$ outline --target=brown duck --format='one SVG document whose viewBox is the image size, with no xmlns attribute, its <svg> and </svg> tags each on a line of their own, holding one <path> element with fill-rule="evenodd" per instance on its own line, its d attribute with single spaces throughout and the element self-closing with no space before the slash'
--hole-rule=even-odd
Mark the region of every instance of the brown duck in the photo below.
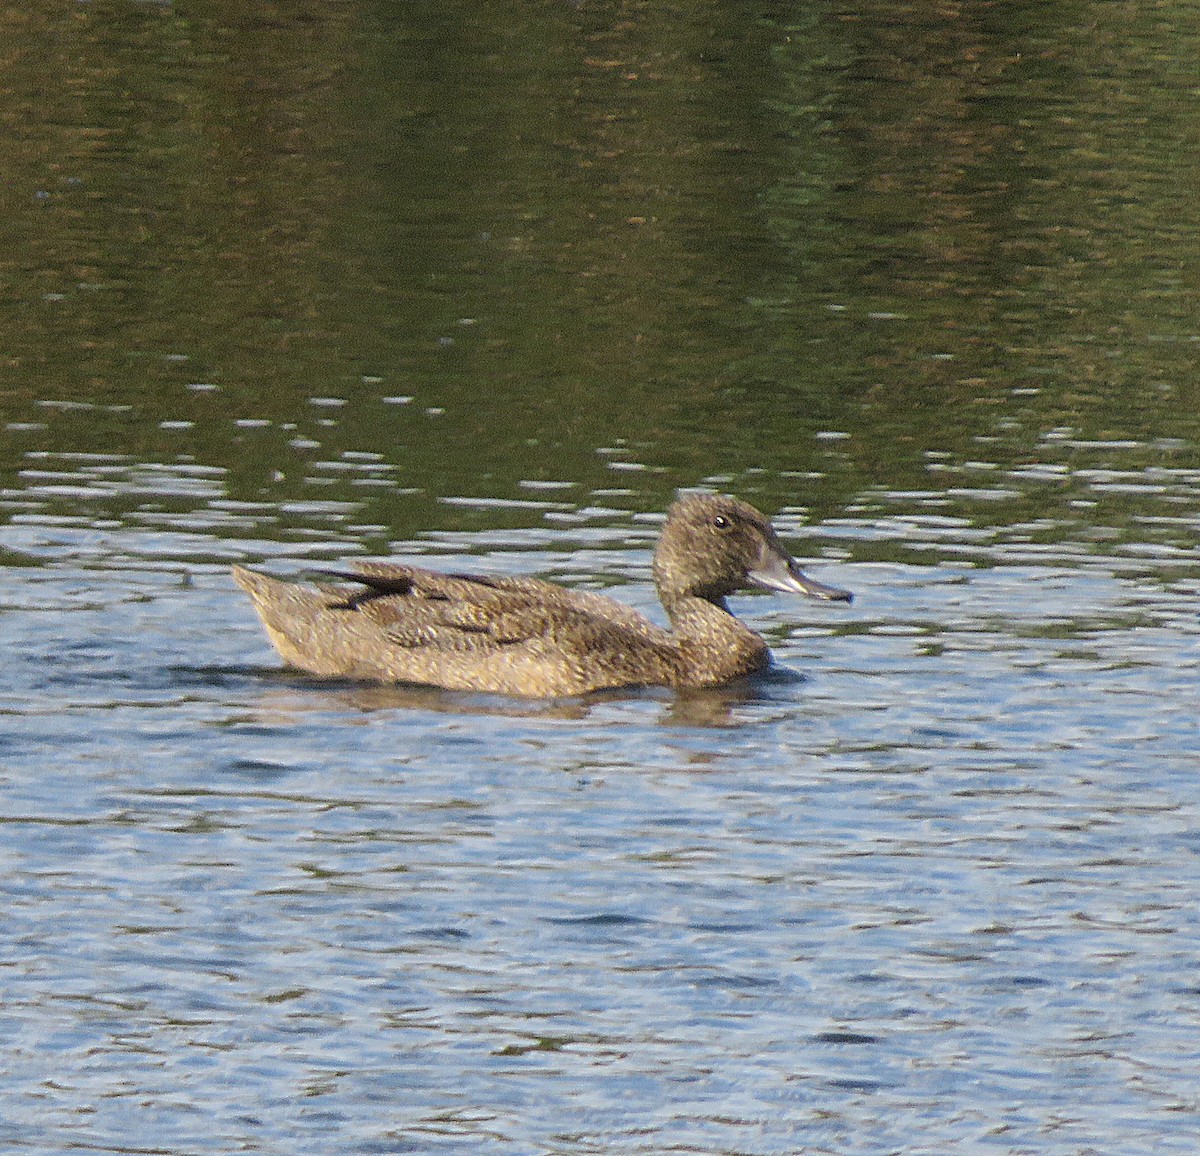
<svg viewBox="0 0 1200 1156">
<path fill-rule="evenodd" d="M 670 509 L 652 560 L 654 581 L 673 628 L 666 631 L 637 611 L 606 596 L 566 588 L 535 578 L 448 574 L 393 563 L 361 562 L 331 576 L 354 585 L 302 585 L 234 567 L 234 579 L 250 596 L 274 646 L 289 664 L 317 675 L 539 697 L 576 695 L 604 688 L 645 685 L 685 688 L 712 686 L 763 670 L 771 661 L 765 641 L 730 613 L 724 599 L 733 591 L 750 585 L 849 602 L 852 594 L 811 580 L 784 548 L 766 518 L 745 502 L 721 495 L 692 495 L 677 500 Z"/>
</svg>

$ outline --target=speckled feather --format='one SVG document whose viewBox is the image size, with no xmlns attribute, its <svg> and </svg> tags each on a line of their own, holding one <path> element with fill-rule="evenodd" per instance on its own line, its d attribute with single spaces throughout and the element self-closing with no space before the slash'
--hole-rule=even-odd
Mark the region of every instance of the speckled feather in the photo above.
<svg viewBox="0 0 1200 1156">
<path fill-rule="evenodd" d="M 446 574 L 415 567 L 379 562 L 357 562 L 333 576 L 352 584 L 300 585 L 235 566 L 234 577 L 250 596 L 272 642 L 286 661 L 313 674 L 542 697 L 570 695 L 621 685 L 705 686 L 717 684 L 764 669 L 770 656 L 763 640 L 726 610 L 723 596 L 750 581 L 751 570 L 764 558 L 796 568 L 762 515 L 743 502 L 713 494 L 680 498 L 670 510 L 655 556 L 655 580 L 674 629 L 665 631 L 636 610 L 603 595 L 568 589 L 539 579 Z M 820 597 L 848 598 L 844 592 L 818 587 Z"/>
</svg>

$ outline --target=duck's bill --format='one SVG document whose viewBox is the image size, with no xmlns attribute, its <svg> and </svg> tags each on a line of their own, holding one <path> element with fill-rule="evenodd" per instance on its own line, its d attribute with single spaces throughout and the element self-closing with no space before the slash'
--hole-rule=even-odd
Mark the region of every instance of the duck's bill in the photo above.
<svg viewBox="0 0 1200 1156">
<path fill-rule="evenodd" d="M 850 602 L 854 595 L 849 591 L 821 583 L 807 575 L 794 559 L 772 555 L 748 573 L 749 581 L 764 588 L 786 592 L 802 594 L 817 599 Z"/>
</svg>

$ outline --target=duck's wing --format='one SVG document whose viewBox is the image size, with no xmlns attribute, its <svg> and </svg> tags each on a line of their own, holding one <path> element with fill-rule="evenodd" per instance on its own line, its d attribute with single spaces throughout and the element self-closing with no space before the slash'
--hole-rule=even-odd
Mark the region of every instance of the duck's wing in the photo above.
<svg viewBox="0 0 1200 1156">
<path fill-rule="evenodd" d="M 429 646 L 452 650 L 479 650 L 544 640 L 569 649 L 572 642 L 585 647 L 598 637 L 628 633 L 655 643 L 667 642 L 669 635 L 636 610 L 605 596 L 584 591 L 575 591 L 535 578 L 445 573 L 392 563 L 356 562 L 349 571 L 338 572 L 336 576 L 361 584 L 361 592 L 351 592 L 342 606 L 368 617 L 393 645 L 412 648 Z"/>
</svg>

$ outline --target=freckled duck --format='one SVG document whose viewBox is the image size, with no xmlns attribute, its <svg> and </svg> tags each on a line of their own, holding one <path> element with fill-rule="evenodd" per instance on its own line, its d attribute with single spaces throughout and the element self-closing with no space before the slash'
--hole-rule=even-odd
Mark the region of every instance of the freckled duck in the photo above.
<svg viewBox="0 0 1200 1156">
<path fill-rule="evenodd" d="M 851 593 L 813 581 L 783 547 L 766 518 L 750 505 L 729 496 L 700 494 L 679 498 L 670 509 L 653 557 L 653 578 L 673 629 L 663 629 L 632 608 L 603 595 L 566 588 L 534 578 L 448 574 L 393 563 L 353 562 L 350 570 L 332 574 L 339 584 L 308 585 L 275 579 L 241 567 L 233 568 L 234 579 L 250 596 L 274 646 L 289 664 L 317 675 L 538 697 L 566 696 L 619 686 L 660 685 L 681 688 L 712 686 L 763 670 L 771 661 L 765 641 L 728 611 L 724 598 L 734 590 L 753 585 L 829 600 L 850 601 Z"/>
</svg>

